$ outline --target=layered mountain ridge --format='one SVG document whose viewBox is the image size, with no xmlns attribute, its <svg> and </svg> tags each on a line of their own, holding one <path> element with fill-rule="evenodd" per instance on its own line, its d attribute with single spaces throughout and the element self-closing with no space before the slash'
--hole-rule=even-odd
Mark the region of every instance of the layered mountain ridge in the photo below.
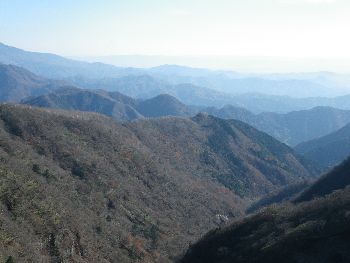
<svg viewBox="0 0 350 263">
<path fill-rule="evenodd" d="M 167 94 L 163 94 L 147 100 L 137 100 L 117 92 L 108 92 L 101 90 L 86 90 L 72 87 L 59 89 L 51 93 L 35 97 L 31 97 L 23 100 L 22 103 L 38 107 L 43 107 L 59 109 L 86 111 L 100 113 L 112 117 L 116 120 L 120 120 L 124 121 L 137 119 L 147 117 L 176 116 L 183 117 L 191 117 L 195 112 L 191 108 L 183 104 L 173 97 Z"/>
</svg>

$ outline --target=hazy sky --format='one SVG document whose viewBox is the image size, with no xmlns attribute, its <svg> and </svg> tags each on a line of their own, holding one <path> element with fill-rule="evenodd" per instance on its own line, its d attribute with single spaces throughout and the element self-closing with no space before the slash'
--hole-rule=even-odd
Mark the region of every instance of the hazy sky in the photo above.
<svg viewBox="0 0 350 263">
<path fill-rule="evenodd" d="M 122 0 L 61 0 L 57 1 L 47 0 L 0 0 L 0 42 L 30 50 L 52 52 L 69 56 L 95 56 L 117 54 L 189 55 L 222 55 L 331 58 L 350 58 L 350 0 Z"/>
</svg>

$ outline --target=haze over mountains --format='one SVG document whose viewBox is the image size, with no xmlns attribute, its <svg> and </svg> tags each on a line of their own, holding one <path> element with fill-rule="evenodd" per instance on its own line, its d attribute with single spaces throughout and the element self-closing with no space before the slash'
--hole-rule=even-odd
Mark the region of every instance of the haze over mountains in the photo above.
<svg viewBox="0 0 350 263">
<path fill-rule="evenodd" d="M 201 105 L 211 104 L 206 98 L 207 94 L 204 88 L 199 88 L 189 84 L 180 84 L 173 86 L 162 81 L 158 81 L 148 76 L 129 76 L 116 79 L 102 80 L 98 85 L 93 81 L 81 84 L 90 88 L 104 88 L 118 90 L 123 93 L 150 99 L 134 99 L 116 92 L 112 92 L 88 90 L 78 90 L 66 81 L 51 80 L 37 76 L 20 67 L 2 65 L 0 69 L 2 85 L 1 97 L 3 101 L 19 101 L 24 99 L 24 103 L 36 106 L 78 110 L 98 112 L 122 120 L 130 120 L 143 117 L 176 116 L 185 116 L 189 117 L 200 111 L 204 111 L 215 116 L 228 119 L 236 119 L 244 121 L 286 143 L 293 146 L 299 143 L 318 138 L 341 128 L 349 122 L 350 118 L 349 111 L 323 107 L 319 107 L 308 110 L 292 112 L 286 114 L 268 113 L 253 114 L 247 110 L 232 106 L 226 106 L 221 109 L 187 106 L 175 99 L 177 98 L 191 102 L 194 97 L 201 98 Z M 210 96 L 211 102 L 222 95 L 217 92 L 217 97 Z M 34 95 L 47 93 L 35 99 Z M 174 95 L 176 98 L 164 95 L 165 93 Z M 153 94 L 161 94 L 154 97 L 150 97 Z M 51 90 L 56 92 L 50 94 Z"/>
<path fill-rule="evenodd" d="M 99 77 L 104 77 L 119 74 L 124 70 L 110 65 L 99 63 L 89 63 L 72 60 L 56 55 L 52 54 L 26 51 L 0 43 L 0 61 L 5 64 L 11 64 L 26 68 L 27 69 L 38 75 L 50 78 L 66 78 L 72 76 L 81 75 L 90 77 L 94 76 Z"/>
<path fill-rule="evenodd" d="M 182 102 L 189 105 L 206 106 L 222 107 L 226 105 L 232 105 L 245 108 L 255 113 L 268 112 L 274 112 L 285 113 L 291 111 L 307 109 L 319 106 L 325 106 L 336 107 L 342 109 L 350 109 L 349 103 L 350 96 L 346 95 L 337 97 L 321 97 L 299 98 L 284 96 L 269 95 L 257 93 L 244 93 L 236 95 L 187 83 L 177 84 L 170 84 L 163 79 L 159 79 L 146 75 L 129 75 L 129 76 L 114 78 L 92 79 L 80 77 L 72 78 L 68 80 L 79 86 L 94 89 L 105 89 L 111 91 L 117 91 L 129 96 L 142 99 L 149 98 L 162 94 L 167 93 L 178 98 Z"/>
<path fill-rule="evenodd" d="M 12 64 L 23 67 L 39 75 L 51 78 L 63 78 L 80 77 L 90 79 L 95 79 L 114 78 L 133 75 L 135 76 L 148 75 L 160 80 L 164 80 L 171 84 L 180 84 L 187 83 L 228 94 L 259 93 L 272 95 L 295 96 L 305 97 L 316 96 L 334 96 L 347 93 L 346 88 L 350 87 L 350 78 L 339 76 L 329 77 L 329 73 L 320 73 L 313 78 L 308 75 L 297 75 L 279 75 L 279 77 L 265 76 L 253 76 L 227 71 L 213 71 L 205 69 L 195 69 L 186 67 L 172 66 L 164 66 L 147 69 L 127 68 L 122 68 L 100 63 L 90 63 L 68 59 L 56 55 L 33 52 L 29 52 L 2 44 L 0 44 L 0 62 L 7 64 Z M 327 86 L 323 86 L 319 83 L 322 78 L 326 79 Z"/>
<path fill-rule="evenodd" d="M 34 74 L 23 68 L 11 65 L 0 64 L 0 85 L 1 89 L 0 94 L 0 100 L 2 101 L 19 102 L 20 100 L 29 96 L 33 96 L 43 94 L 62 86 L 66 83 L 62 81 L 56 81 L 40 77 Z"/>
<path fill-rule="evenodd" d="M 299 76 L 291 76 L 285 75 L 286 79 L 282 75 L 278 78 L 262 75 L 244 74 L 228 71 L 212 71 L 205 69 L 196 69 L 172 65 L 165 65 L 152 68 L 148 71 L 154 76 L 160 78 L 174 84 L 189 83 L 199 86 L 210 88 L 219 91 L 235 95 L 245 93 L 258 93 L 283 96 L 290 95 L 288 96 L 306 97 L 315 96 L 315 93 L 321 96 L 328 96 L 337 94 L 337 89 L 334 84 L 332 88 L 323 86 L 318 82 L 313 82 L 313 78 L 307 79 L 303 79 Z"/>
</svg>

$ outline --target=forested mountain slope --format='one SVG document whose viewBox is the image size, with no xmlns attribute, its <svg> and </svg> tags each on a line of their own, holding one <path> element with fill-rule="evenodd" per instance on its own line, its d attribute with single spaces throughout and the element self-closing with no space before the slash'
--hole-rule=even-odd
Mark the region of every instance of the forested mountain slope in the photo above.
<svg viewBox="0 0 350 263">
<path fill-rule="evenodd" d="M 175 118 L 165 118 L 154 120 L 142 120 L 125 124 L 118 124 L 109 118 L 90 113 L 61 111 L 49 109 L 38 109 L 16 105 L 0 105 L 0 203 L 1 207 L 0 250 L 1 260 L 5 261 L 11 257 L 16 261 L 73 262 L 167 262 L 171 260 L 202 234 L 226 220 L 243 215 L 248 198 L 259 196 L 288 182 L 315 175 L 313 168 L 306 165 L 286 146 L 242 123 L 227 121 L 207 116 L 200 115 L 191 120 Z"/>
<path fill-rule="evenodd" d="M 329 168 L 333 166 L 338 164 L 347 158 L 350 154 L 350 123 L 342 128 L 336 131 L 324 136 L 317 139 L 311 140 L 300 144 L 295 147 L 296 152 L 315 162 L 321 167 Z"/>
<path fill-rule="evenodd" d="M 349 185 L 350 185 L 350 158 L 349 158 L 343 162 L 332 169 L 331 171 L 320 178 L 310 187 L 304 191 L 294 202 L 302 202 L 311 200 L 315 198 L 324 196 L 331 193 L 336 190 L 342 189 Z"/>
<path fill-rule="evenodd" d="M 287 146 L 269 136 L 242 122 L 233 120 L 225 120 L 201 113 L 189 120 L 176 118 L 165 118 L 134 122 L 125 124 L 133 129 L 136 135 L 157 153 L 166 158 L 177 167 L 184 169 L 200 176 L 209 174 L 241 196 L 249 196 L 260 195 L 270 191 L 278 186 L 282 186 L 302 179 L 310 177 L 310 173 L 315 175 L 318 171 L 312 165 L 298 156 Z M 168 147 L 163 147 L 166 142 Z"/>
<path fill-rule="evenodd" d="M 345 263 L 350 261 L 349 245 L 350 221 L 349 211 L 350 207 L 349 166 L 349 159 L 320 179 L 307 190 L 293 203 L 286 203 L 276 206 L 271 206 L 257 213 L 242 220 L 237 221 L 228 226 L 211 231 L 189 249 L 185 256 L 178 262 L 185 263 L 189 262 L 194 263 L 219 263 L 240 262 L 249 263 L 278 262 L 295 263 L 299 262 L 326 263 L 336 262 Z"/>
</svg>

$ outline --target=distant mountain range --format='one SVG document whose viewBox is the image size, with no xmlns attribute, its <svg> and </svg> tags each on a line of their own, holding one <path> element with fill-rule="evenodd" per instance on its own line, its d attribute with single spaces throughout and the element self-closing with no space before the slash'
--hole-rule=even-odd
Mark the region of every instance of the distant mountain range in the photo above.
<svg viewBox="0 0 350 263">
<path fill-rule="evenodd" d="M 232 96 L 248 93 L 261 94 L 279 96 L 304 97 L 334 96 L 348 94 L 347 90 L 350 86 L 350 77 L 346 76 L 319 72 L 318 75 L 306 74 L 290 74 L 270 75 L 242 74 L 230 71 L 217 71 L 205 69 L 201 69 L 172 65 L 164 65 L 157 67 L 145 69 L 116 67 L 116 66 L 100 63 L 90 63 L 66 58 L 52 54 L 25 51 L 17 48 L 8 46 L 4 44 L 0 44 L 0 63 L 17 65 L 25 68 L 41 76 L 58 79 L 75 78 L 77 77 L 85 79 L 85 82 L 94 79 L 102 82 L 106 78 L 116 78 L 130 76 L 137 76 L 148 75 L 158 80 L 164 81 L 170 85 L 189 84 L 211 92 L 217 92 Z M 225 104 L 233 104 L 233 100 L 229 103 L 225 102 L 220 105 L 220 99 L 216 105 L 212 104 L 209 106 L 222 106 Z M 183 102 L 189 104 L 195 104 L 184 101 Z M 152 94 L 153 97 L 160 94 Z M 208 99 L 211 94 L 207 94 Z M 270 111 L 266 109 L 262 111 Z"/>
<path fill-rule="evenodd" d="M 318 138 L 335 131 L 343 127 L 350 122 L 350 110 L 341 110 L 329 107 L 316 107 L 309 110 L 294 111 L 289 113 L 283 114 L 269 112 L 267 113 L 261 113 L 256 115 L 244 109 L 231 106 L 226 106 L 220 109 L 214 108 L 203 109 L 208 113 L 226 119 L 237 119 L 245 122 L 271 135 L 281 141 L 290 145 L 294 146 L 299 143 Z"/>
<path fill-rule="evenodd" d="M 255 93 L 268 94 L 278 96 L 309 97 L 318 96 L 332 96 L 339 95 L 340 93 L 344 94 L 344 90 L 340 91 L 333 85 L 328 82 L 326 83 L 331 87 L 325 86 L 311 78 L 305 79 L 301 78 L 301 76 L 285 75 L 287 77 L 274 78 L 269 76 L 248 74 L 241 74 L 229 71 L 216 71 L 204 69 L 198 69 L 173 65 L 164 65 L 149 69 L 148 74 L 174 84 L 189 83 L 194 85 L 208 88 L 229 94 L 237 95 L 247 93 Z M 348 83 L 350 87 L 350 81 Z"/>
<path fill-rule="evenodd" d="M 179 84 L 173 85 L 161 80 L 159 80 L 148 75 L 140 75 L 136 76 L 128 76 L 117 78 L 90 79 L 79 77 L 70 79 L 70 82 L 78 86 L 91 89 L 102 89 L 110 91 L 116 91 L 135 98 L 142 99 L 148 99 L 163 94 L 168 94 L 174 96 L 183 103 L 189 105 L 195 105 L 199 106 L 212 105 L 218 106 L 227 104 L 231 102 L 233 97 L 217 91 L 189 84 Z"/>
<path fill-rule="evenodd" d="M 350 244 L 348 236 L 350 229 L 350 223 L 348 211 L 350 204 L 349 172 L 350 166 L 350 159 L 342 164 L 323 177 L 302 194 L 293 204 L 288 203 L 277 206 L 272 206 L 240 221 L 235 222 L 228 226 L 211 231 L 191 247 L 179 263 L 227 263 L 231 262 L 244 263 L 249 262 L 260 263 L 271 262 L 269 263 L 280 262 L 292 263 L 299 262 L 316 262 L 321 263 L 336 262 L 345 263 L 350 261 L 350 253 L 348 248 Z"/>
<path fill-rule="evenodd" d="M 90 262 L 100 262 L 101 257 L 108 261 L 127 263 L 135 262 L 135 258 L 145 263 L 158 262 L 172 262 L 188 245 L 207 231 L 226 220 L 243 215 L 245 207 L 252 198 L 256 198 L 287 184 L 318 175 L 315 168 L 296 155 L 290 148 L 267 135 L 239 121 L 228 121 L 202 114 L 189 119 L 171 117 L 137 121 L 121 124 L 99 114 L 49 109 L 41 109 L 20 105 L 5 104 L 0 106 L 0 130 L 1 136 L 0 163 L 0 219 L 3 223 L 0 229 L 0 255 L 6 255 L 5 260 L 55 262 L 71 260 Z"/>
<path fill-rule="evenodd" d="M 117 91 L 129 96 L 142 99 L 147 99 L 162 94 L 166 93 L 176 97 L 183 103 L 188 105 L 220 107 L 228 105 L 245 108 L 254 113 L 271 112 L 286 113 L 292 111 L 305 110 L 320 106 L 331 107 L 342 109 L 350 110 L 350 95 L 346 95 L 337 97 L 320 97 L 298 98 L 283 96 L 269 95 L 257 93 L 248 93 L 236 95 L 187 83 L 177 84 L 170 84 L 164 80 L 158 79 L 149 75 L 130 75 L 125 77 L 111 78 L 95 79 L 80 77 L 69 78 L 69 82 L 82 87 L 93 89 L 103 89 L 111 91 Z"/>
<path fill-rule="evenodd" d="M 199 112 L 205 112 L 214 116 L 226 119 L 236 119 L 245 122 L 287 144 L 294 146 L 299 143 L 320 137 L 337 130 L 350 123 L 350 111 L 340 110 L 327 107 L 319 107 L 309 110 L 293 112 L 287 114 L 267 113 L 263 113 L 256 115 L 244 109 L 232 106 L 226 106 L 220 109 L 216 108 L 206 108 L 202 109 L 186 105 L 182 103 L 174 97 L 163 94 L 146 100 L 136 99 L 126 96 L 118 92 L 108 92 L 101 90 L 85 90 L 72 87 L 66 87 L 47 94 L 36 97 L 31 97 L 23 100 L 22 103 L 34 106 L 73 110 L 96 112 L 124 121 L 147 117 L 175 116 L 184 117 L 190 117 Z"/>
<path fill-rule="evenodd" d="M 11 65 L 0 64 L 0 101 L 18 102 L 22 99 L 29 96 L 36 96 L 42 94 L 47 93 L 59 87 L 66 85 L 65 81 L 57 81 L 44 78 L 38 76 L 34 74 L 23 68 Z"/>
<path fill-rule="evenodd" d="M 350 123 L 344 127 L 334 132 L 322 137 L 306 142 L 300 144 L 295 147 L 295 150 L 307 158 L 317 163 L 321 166 L 326 167 L 331 167 L 339 163 L 347 158 L 350 154 Z"/>
<path fill-rule="evenodd" d="M 65 88 L 59 89 L 51 93 L 35 97 L 30 97 L 22 101 L 22 103 L 34 106 L 60 109 L 86 111 L 100 113 L 112 117 L 117 120 L 123 120 L 121 121 L 132 120 L 147 117 L 176 116 L 183 117 L 194 116 L 195 112 L 172 96 L 164 94 L 147 100 L 137 100 L 117 92 L 108 92 L 101 90 L 85 90 L 73 87 Z"/>
<path fill-rule="evenodd" d="M 17 65 L 18 66 L 23 67 L 38 75 L 49 78 L 60 79 L 76 76 L 96 77 L 101 78 L 109 76 L 116 76 L 128 74 L 138 69 L 119 68 L 114 66 L 101 63 L 90 63 L 69 59 L 53 54 L 27 51 L 13 47 L 0 43 L 0 63 Z"/>
<path fill-rule="evenodd" d="M 163 80 L 152 77 L 133 69 L 122 69 L 111 66 L 106 66 L 119 72 L 116 78 L 114 73 L 104 75 L 97 70 L 96 74 L 101 74 L 106 77 L 97 78 L 93 73 L 87 78 L 89 71 L 95 64 L 80 62 L 70 64 L 71 60 L 53 55 L 28 52 L 0 44 L 0 61 L 13 62 L 26 66 L 31 65 L 33 70 L 44 69 L 54 72 L 59 72 L 69 65 L 73 68 L 69 76 L 69 80 L 54 80 L 38 76 L 21 67 L 2 64 L 0 66 L 0 83 L 1 87 L 0 100 L 11 102 L 18 102 L 22 100 L 26 103 L 37 106 L 98 112 L 119 120 L 130 120 L 143 117 L 176 116 L 190 117 L 201 111 L 223 118 L 240 120 L 250 124 L 259 129 L 292 146 L 304 142 L 324 136 L 341 128 L 349 122 L 349 111 L 329 108 L 331 106 L 344 109 L 350 109 L 350 95 L 332 98 L 294 98 L 256 94 L 232 95 L 190 84 L 170 84 Z M 200 78 L 207 75 L 213 76 L 219 73 L 232 78 L 238 78 L 237 74 L 230 72 L 217 72 L 204 69 L 197 69 L 175 66 L 163 66 L 148 70 L 154 74 L 186 76 L 190 75 Z M 327 156 L 321 158 L 324 166 L 332 165 L 342 160 L 348 151 L 344 150 L 333 156 L 333 161 L 327 161 Z M 265 110 L 284 111 L 294 109 L 310 108 L 319 105 L 326 105 L 308 110 L 296 111 L 285 114 L 271 113 L 253 113 Z M 105 89 L 109 91 L 76 90 L 71 83 L 91 89 Z M 313 157 L 302 150 L 301 152 L 310 158 L 321 162 L 321 160 Z M 85 74 L 74 73 L 75 68 L 79 68 Z M 231 103 L 232 105 L 217 109 L 220 106 Z M 214 105 L 216 108 L 207 108 L 206 105 Z M 124 76 L 132 71 L 135 75 Z M 53 70 L 49 66 L 56 65 Z M 307 76 L 308 79 L 317 77 Z M 165 96 L 164 93 L 175 97 Z M 278 76 L 272 77 L 281 80 Z M 132 97 L 124 96 L 118 92 Z M 251 110 L 251 112 L 240 107 Z"/>
</svg>

